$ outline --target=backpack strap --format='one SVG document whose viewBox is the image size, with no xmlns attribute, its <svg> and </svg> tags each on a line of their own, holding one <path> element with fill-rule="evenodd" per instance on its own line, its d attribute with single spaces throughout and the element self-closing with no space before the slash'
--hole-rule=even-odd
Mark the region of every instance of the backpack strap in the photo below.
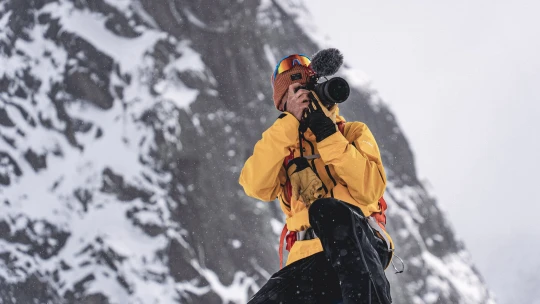
<svg viewBox="0 0 540 304">
<path fill-rule="evenodd" d="M 292 231 L 289 232 L 288 228 L 286 223 L 282 230 L 280 238 L 279 246 L 279 250 L 280 270 L 283 266 L 283 250 L 285 239 L 286 239 L 287 244 L 285 248 L 289 252 L 295 242 L 296 242 L 297 238 L 296 232 Z M 288 179 L 285 184 L 286 192 L 286 200 L 290 202 L 292 192 L 292 188 L 291 184 Z M 283 163 L 286 168 L 288 164 L 294 157 L 294 153 L 291 149 L 290 155 L 285 158 Z M 341 121 L 337 123 L 339 131 L 344 135 L 345 123 Z M 385 209 L 386 211 L 386 203 L 384 203 Z M 302 141 L 301 135 L 299 140 Z M 303 148 L 300 148 L 301 153 Z M 386 223 L 386 220 L 383 222 Z"/>
<path fill-rule="evenodd" d="M 345 123 L 342 121 L 338 122 L 337 121 L 337 125 L 340 132 L 344 135 L 344 133 Z"/>
<path fill-rule="evenodd" d="M 279 246 L 279 250 L 280 270 L 283 266 L 283 246 L 285 237 L 288 231 L 287 226 L 287 224 L 285 224 L 282 231 L 280 238 Z"/>
<path fill-rule="evenodd" d="M 290 202 L 292 194 L 292 186 L 290 181 L 288 177 L 285 183 L 285 199 L 290 205 Z M 284 168 L 286 169 L 288 166 L 289 162 L 293 159 L 294 159 L 294 153 L 292 149 L 290 149 L 290 154 L 284 159 L 283 164 Z"/>
<path fill-rule="evenodd" d="M 384 229 L 385 229 L 386 221 L 386 215 L 385 213 L 387 209 L 387 204 L 383 197 L 382 196 L 379 200 L 379 206 L 381 211 L 376 213 L 373 213 L 371 216 L 375 218 L 378 224 Z"/>
<path fill-rule="evenodd" d="M 282 231 L 280 238 L 279 248 L 280 268 L 280 270 L 283 266 L 283 247 L 285 239 L 287 244 L 285 249 L 290 252 L 290 250 L 297 239 L 297 235 L 296 232 L 292 231 L 288 231 L 287 224 L 285 224 Z"/>
</svg>

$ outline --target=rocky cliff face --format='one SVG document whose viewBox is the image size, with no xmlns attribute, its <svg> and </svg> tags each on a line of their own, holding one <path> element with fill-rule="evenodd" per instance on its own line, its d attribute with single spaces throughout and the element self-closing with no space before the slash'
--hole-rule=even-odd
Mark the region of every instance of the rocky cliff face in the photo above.
<svg viewBox="0 0 540 304">
<path fill-rule="evenodd" d="M 270 74 L 278 58 L 299 51 L 311 55 L 321 48 L 300 1 L 72 0 L 2 0 L 0 4 L 0 204 L 0 298 L 2 303 L 244 303 L 278 267 L 277 243 L 283 220 L 277 204 L 259 202 L 245 196 L 237 181 L 242 166 L 263 131 L 278 117 L 271 100 Z M 392 114 L 370 86 L 350 68 L 344 67 L 340 73 L 354 85 L 350 100 L 341 109 L 346 119 L 366 121 L 378 140 L 388 176 L 389 228 L 397 244 L 397 252 L 407 264 L 406 272 L 397 276 L 388 270 L 396 303 L 494 303 L 492 297 L 433 199 L 416 177 L 413 155 Z"/>
</svg>

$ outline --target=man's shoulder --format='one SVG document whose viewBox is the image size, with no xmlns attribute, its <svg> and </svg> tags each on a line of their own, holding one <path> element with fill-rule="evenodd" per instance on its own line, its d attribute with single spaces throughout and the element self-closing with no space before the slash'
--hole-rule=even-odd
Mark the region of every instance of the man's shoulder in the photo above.
<svg viewBox="0 0 540 304">
<path fill-rule="evenodd" d="M 345 130 L 348 131 L 362 131 L 368 129 L 369 129 L 366 123 L 359 121 L 347 121 L 349 122 L 345 122 Z"/>
<path fill-rule="evenodd" d="M 361 137 L 364 136 L 370 137 L 374 137 L 371 131 L 367 125 L 366 123 L 359 121 L 354 121 L 350 122 L 346 122 L 345 125 L 343 134 L 348 141 L 352 142 Z"/>
<path fill-rule="evenodd" d="M 346 124 L 344 125 L 348 125 L 353 126 L 353 125 L 358 126 L 367 126 L 367 124 L 363 122 L 359 121 L 348 121 L 344 123 Z"/>
</svg>

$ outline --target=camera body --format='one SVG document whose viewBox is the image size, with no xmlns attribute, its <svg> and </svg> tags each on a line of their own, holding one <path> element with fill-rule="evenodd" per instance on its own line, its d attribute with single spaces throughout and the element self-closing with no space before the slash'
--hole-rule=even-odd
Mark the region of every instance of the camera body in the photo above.
<svg viewBox="0 0 540 304">
<path fill-rule="evenodd" d="M 344 79 L 340 77 L 336 77 L 332 78 L 318 84 L 318 77 L 312 76 L 305 85 L 299 87 L 296 91 L 301 88 L 311 91 L 313 93 L 315 93 L 324 106 L 329 108 L 337 103 L 341 103 L 345 101 L 349 96 L 350 92 L 350 88 L 348 84 Z"/>
</svg>

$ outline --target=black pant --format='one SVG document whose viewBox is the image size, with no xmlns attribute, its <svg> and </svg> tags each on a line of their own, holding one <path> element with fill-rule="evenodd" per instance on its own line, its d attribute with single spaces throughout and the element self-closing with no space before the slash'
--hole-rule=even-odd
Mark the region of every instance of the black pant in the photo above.
<svg viewBox="0 0 540 304">
<path fill-rule="evenodd" d="M 357 303 L 386 304 L 391 303 L 390 287 L 385 275 L 383 266 L 388 263 L 390 256 L 385 244 L 380 238 L 376 237 L 364 218 L 361 210 L 356 207 L 332 198 L 325 198 L 314 201 L 309 210 L 310 224 L 321 241 L 324 251 L 295 262 L 285 267 L 273 275 L 267 283 L 254 295 L 249 304 L 269 303 L 292 304 L 330 304 L 341 303 L 348 304 Z"/>
</svg>

